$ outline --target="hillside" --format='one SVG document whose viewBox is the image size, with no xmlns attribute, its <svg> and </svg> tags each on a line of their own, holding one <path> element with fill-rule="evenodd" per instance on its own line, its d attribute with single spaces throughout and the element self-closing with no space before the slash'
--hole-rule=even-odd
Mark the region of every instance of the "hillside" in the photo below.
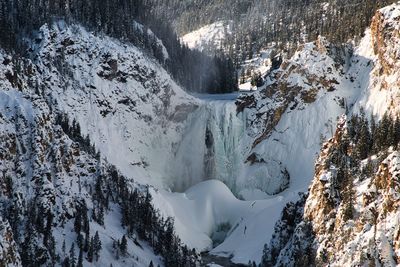
<svg viewBox="0 0 400 267">
<path fill-rule="evenodd" d="M 398 98 L 396 93 L 385 85 L 394 79 L 398 74 L 395 68 L 385 68 L 388 62 L 395 65 L 397 61 L 387 52 L 396 46 L 391 46 L 397 37 L 395 33 L 398 26 L 399 5 L 392 5 L 378 11 L 374 17 L 370 34 L 368 33 L 358 48 L 357 52 L 370 57 L 370 71 L 364 74 L 367 80 L 362 87 L 362 92 L 354 107 L 352 115 L 341 118 L 334 136 L 323 145 L 320 155 L 315 165 L 315 174 L 307 196 L 295 204 L 289 204 L 282 214 L 282 219 L 276 224 L 273 239 L 265 246 L 262 266 L 308 266 L 312 265 L 355 266 L 373 265 L 382 266 L 395 266 L 399 264 L 397 219 L 399 215 L 397 190 L 398 148 L 399 125 L 397 109 L 393 103 Z M 385 69 L 390 73 L 384 74 Z M 304 251 L 309 251 L 305 256 Z"/>
<path fill-rule="evenodd" d="M 331 42 L 337 44 L 359 39 L 363 36 L 365 28 L 369 26 L 374 12 L 379 8 L 395 2 L 394 0 L 376 1 L 371 0 L 331 1 L 316 0 L 306 1 L 277 0 L 267 1 L 258 0 L 244 1 L 163 1 L 153 0 L 152 12 L 157 16 L 171 22 L 179 34 L 184 35 L 195 31 L 203 27 L 207 27 L 217 22 L 232 22 L 232 32 L 226 36 L 223 42 L 214 49 L 222 49 L 237 64 L 257 56 L 260 51 L 266 48 L 271 48 L 292 55 L 297 49 L 299 45 L 313 41 L 320 35 L 324 36 Z"/>
</svg>

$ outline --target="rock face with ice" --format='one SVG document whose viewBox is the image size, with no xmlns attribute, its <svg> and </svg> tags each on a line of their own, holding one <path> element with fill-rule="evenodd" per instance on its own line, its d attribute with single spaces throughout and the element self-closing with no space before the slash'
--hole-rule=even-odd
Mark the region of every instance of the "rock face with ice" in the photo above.
<svg viewBox="0 0 400 267">
<path fill-rule="evenodd" d="M 315 165 L 315 173 L 307 195 L 297 202 L 288 204 L 283 211 L 281 220 L 276 223 L 274 236 L 264 249 L 263 266 L 366 266 L 370 265 L 381 266 L 396 266 L 400 263 L 399 246 L 399 230 L 398 226 L 399 214 L 398 200 L 399 154 L 395 147 L 388 147 L 375 151 L 375 154 L 354 164 L 352 162 L 356 156 L 356 146 L 360 140 L 349 138 L 349 119 L 342 117 L 339 121 L 335 134 L 323 146 Z M 379 118 L 385 114 L 396 114 L 396 108 L 398 86 L 393 84 L 394 80 L 398 80 L 398 69 L 392 67 L 399 63 L 393 56 L 397 48 L 393 43 L 398 35 L 400 7 L 398 3 L 378 11 L 373 19 L 371 31 L 367 31 L 366 35 L 354 52 L 350 67 L 349 77 L 359 90 L 359 94 L 350 113 L 366 112 Z M 351 173 L 347 176 L 343 176 L 343 169 Z"/>
</svg>

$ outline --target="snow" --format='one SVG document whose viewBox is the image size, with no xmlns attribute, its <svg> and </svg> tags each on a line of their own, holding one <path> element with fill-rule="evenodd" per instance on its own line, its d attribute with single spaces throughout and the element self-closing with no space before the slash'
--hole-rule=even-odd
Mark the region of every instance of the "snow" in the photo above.
<svg viewBox="0 0 400 267">
<path fill-rule="evenodd" d="M 247 82 L 239 84 L 239 90 L 243 92 L 256 90 L 257 88 L 251 85 L 251 82 Z"/>
<path fill-rule="evenodd" d="M 117 166 L 124 175 L 142 183 L 163 187 L 172 183 L 163 174 L 168 166 L 167 160 L 172 153 L 173 144 L 180 140 L 182 124 L 189 111 L 196 108 L 198 100 L 185 93 L 159 64 L 135 47 L 127 45 L 109 37 L 98 37 L 79 26 L 66 27 L 64 23 L 60 22 L 51 26 L 45 25 L 40 29 L 41 43 L 32 45 L 35 52 L 39 57 L 36 63 L 44 69 L 42 80 L 49 81 L 52 85 L 51 95 L 57 102 L 58 108 L 69 115 L 71 119 L 75 118 L 80 125 L 83 135 L 88 134 L 103 156 L 111 163 Z M 65 55 L 66 64 L 71 73 L 66 82 L 63 74 L 56 71 L 52 72 L 46 69 L 46 58 L 54 59 L 58 51 L 63 47 L 62 41 L 66 39 L 74 40 L 74 44 L 64 49 L 70 52 Z M 108 74 L 109 63 L 112 59 L 116 63 L 119 73 L 126 73 L 125 81 L 103 78 L 98 74 L 102 72 Z"/>
<path fill-rule="evenodd" d="M 95 160 L 83 151 L 75 151 L 71 140 L 60 131 L 58 126 L 51 124 L 54 118 L 45 101 L 37 96 L 27 95 L 7 85 L 2 86 L 0 93 L 0 136 L 3 141 L 0 148 L 2 159 L 0 166 L 0 171 L 5 175 L 17 178 L 12 180 L 15 188 L 13 201 L 20 202 L 19 208 L 25 207 L 22 203 L 28 203 L 34 197 L 43 212 L 51 211 L 55 214 L 53 232 L 56 242 L 56 253 L 63 256 L 61 246 L 65 239 L 67 253 L 76 237 L 72 220 L 65 218 L 72 218 L 76 210 L 76 199 L 82 199 L 87 203 L 89 210 L 92 206 L 92 200 L 87 190 L 96 178 L 97 173 L 88 169 L 97 165 L 99 173 L 103 163 Z M 112 242 L 126 234 L 126 230 L 121 227 L 121 216 L 119 208 L 116 204 L 112 204 L 105 217 L 105 225 L 101 226 L 93 221 L 90 222 L 91 237 L 98 231 L 103 247 L 99 261 L 94 263 L 89 263 L 84 259 L 84 266 L 109 266 L 112 262 L 113 266 L 148 266 L 151 261 L 162 266 L 162 259 L 155 254 L 151 247 L 139 240 L 141 246 L 137 246 L 132 239 L 128 238 L 128 257 L 117 260 L 113 253 Z M 5 250 L 5 255 L 18 247 L 10 237 L 8 221 L 2 229 L 3 222 L 0 215 L 0 241 L 3 234 L 7 236 L 7 242 L 0 242 L 0 248 Z M 44 179 L 50 170 L 58 172 L 50 180 Z M 15 141 L 16 152 L 11 152 L 10 147 Z M 72 164 L 66 168 L 68 158 Z M 16 250 L 15 259 L 20 258 Z M 16 160 L 14 153 L 19 153 Z M 75 243 L 75 253 L 77 253 L 77 248 Z M 4 157 L 6 151 L 8 156 Z M 2 202 L 3 198 L 7 195 L 2 195 Z"/>
<path fill-rule="evenodd" d="M 299 196 L 290 193 L 270 199 L 247 201 L 238 200 L 232 193 L 228 187 L 220 181 L 214 180 L 208 180 L 200 183 L 190 188 L 184 193 L 173 193 L 162 190 L 153 193 L 154 203 L 165 216 L 171 216 L 175 218 L 176 232 L 184 242 L 200 251 L 210 250 L 214 254 L 227 257 L 234 254 L 232 261 L 236 262 L 247 263 L 250 259 L 259 262 L 261 259 L 263 246 L 269 239 L 272 234 L 273 227 L 280 215 L 282 209 L 288 200 L 294 200 Z M 217 229 L 219 225 L 227 223 L 232 226 L 227 238 L 224 242 L 215 248 L 213 248 L 213 242 L 211 238 L 213 234 Z"/>
<path fill-rule="evenodd" d="M 201 51 L 205 50 L 209 47 L 213 47 L 220 48 L 222 43 L 225 38 L 226 34 L 231 34 L 231 22 L 227 21 L 221 21 L 211 24 L 207 25 L 195 31 L 189 33 L 181 37 L 181 41 L 185 44 L 192 49 L 197 49 Z"/>
<path fill-rule="evenodd" d="M 155 201 L 164 205 L 159 209 L 176 218 L 177 232 L 184 242 L 201 250 L 210 250 L 212 245 L 211 237 L 218 224 L 226 222 L 233 226 L 222 243 L 212 249 L 211 253 L 227 257 L 233 256 L 232 261 L 246 264 L 250 259 L 260 263 L 264 244 L 269 242 L 276 222 L 280 217 L 282 209 L 287 203 L 298 199 L 298 192 L 306 192 L 314 175 L 314 162 L 320 150 L 321 141 L 332 136 L 336 128 L 337 119 L 347 110 L 340 103 L 342 99 L 347 108 L 356 110 L 360 100 L 369 87 L 373 56 L 371 52 L 370 37 L 369 32 L 351 56 L 345 52 L 343 65 L 338 68 L 336 58 L 328 53 L 326 41 L 321 37 L 317 43 L 309 43 L 288 62 L 300 70 L 289 72 L 290 66 L 281 74 L 291 86 L 299 86 L 306 91 L 317 85 L 310 84 L 309 77 L 318 81 L 318 77 L 335 82 L 333 92 L 319 89 L 315 101 L 311 103 L 302 103 L 301 99 L 297 99 L 298 104 L 286 110 L 269 138 L 262 142 L 252 150 L 251 143 L 254 139 L 254 133 L 258 134 L 256 126 L 248 127 L 249 121 L 255 113 L 266 112 L 280 104 L 277 100 L 260 97 L 261 92 L 255 94 L 258 106 L 253 110 L 249 109 L 242 114 L 236 114 L 232 100 L 220 99 L 206 96 L 201 99 L 205 101 L 189 120 L 177 156 L 177 162 L 183 166 L 184 171 L 172 176 L 182 179 L 181 183 L 188 183 L 181 189 L 194 184 L 194 188 L 182 194 L 162 193 L 164 199 Z M 214 166 L 224 166 L 224 162 L 235 162 L 231 156 L 236 153 L 239 159 L 232 167 L 219 169 L 211 175 L 200 174 L 204 169 L 204 155 L 206 154 L 205 133 L 208 126 L 216 139 L 215 149 L 223 148 L 213 160 Z M 270 189 L 279 186 L 282 181 L 278 179 L 268 180 L 268 177 L 274 177 L 281 172 L 283 166 L 290 172 L 290 187 L 278 195 L 272 196 L 265 193 Z M 248 201 L 239 201 L 225 188 L 220 187 L 219 193 L 211 189 L 212 185 L 205 186 L 210 182 L 201 183 L 202 187 L 196 188 L 196 183 L 209 178 L 222 180 L 235 195 L 242 197 Z M 264 165 L 250 166 L 243 164 L 245 157 L 251 150 L 268 162 Z M 224 196 L 215 203 L 213 194 L 220 194 Z M 320 179 L 329 179 L 331 171 Z M 237 215 L 232 217 L 231 210 L 236 210 Z M 182 170 L 174 164 L 173 170 Z M 226 128 L 237 129 L 226 132 Z M 191 197 L 187 193 L 197 192 Z M 223 217 L 215 216 L 216 211 Z M 201 205 L 195 204 L 198 198 Z M 236 124 L 240 127 L 231 127 Z"/>
<path fill-rule="evenodd" d="M 158 38 L 153 32 L 150 28 L 147 28 L 147 34 L 150 38 L 154 38 L 156 41 L 156 42 L 162 49 L 163 56 L 164 60 L 170 59 L 169 54 L 161 39 Z M 133 27 L 140 30 L 142 33 L 144 32 L 146 27 L 143 25 L 135 21 L 133 23 Z"/>
<path fill-rule="evenodd" d="M 247 77 L 247 73 L 250 71 L 251 74 L 256 73 L 260 73 L 262 77 L 266 77 L 271 70 L 272 61 L 271 63 L 271 58 L 270 60 L 273 49 L 263 49 L 256 55 L 251 59 L 244 61 L 240 68 L 239 73 L 239 84 L 238 86 L 240 91 L 244 92 L 253 91 L 257 90 L 257 87 L 251 85 L 251 75 Z M 241 79 L 243 75 L 245 75 L 244 83 Z"/>
<path fill-rule="evenodd" d="M 361 106 L 366 111 L 367 115 L 373 115 L 380 119 L 386 111 L 395 115 L 399 110 L 398 90 L 399 86 L 398 81 L 400 76 L 399 71 L 398 52 L 398 46 L 399 38 L 395 33 L 400 27 L 398 20 L 400 13 L 400 8 L 398 4 L 394 4 L 378 10 L 383 19 L 378 23 L 383 23 L 382 28 L 382 32 L 371 32 L 371 30 L 367 30 L 365 36 L 358 47 L 355 53 L 359 55 L 359 61 L 368 61 L 368 65 L 360 74 L 362 77 L 360 86 L 363 91 L 355 106 L 355 110 L 360 110 Z M 382 38 L 378 50 L 374 51 L 374 42 L 378 42 L 377 38 Z"/>
<path fill-rule="evenodd" d="M 54 55 L 64 38 L 80 39 L 69 49 L 88 50 L 88 53 L 68 54 L 65 59 L 73 71 L 73 83 L 78 89 L 65 88 L 54 81 L 62 79 L 54 73 L 46 73 L 55 84 L 51 93 L 57 101 L 59 108 L 74 117 L 81 125 L 83 133 L 89 135 L 103 155 L 126 175 L 142 183 L 154 185 L 157 189 L 153 192 L 154 204 L 163 215 L 175 217 L 176 231 L 184 243 L 199 250 L 209 250 L 213 253 L 224 256 L 233 255 L 233 262 L 247 263 L 250 259 L 260 263 L 264 243 L 269 243 L 274 226 L 287 202 L 297 200 L 299 192 L 306 191 L 313 176 L 314 161 L 320 148 L 320 136 L 328 137 L 332 135 L 338 118 L 345 110 L 338 105 L 338 99 L 345 98 L 351 103 L 357 98 L 360 90 L 356 87 L 365 83 L 360 74 L 367 68 L 368 60 L 361 61 L 350 68 L 336 71 L 334 59 L 317 50 L 315 44 L 308 44 L 292 58 L 292 64 L 303 67 L 310 75 L 338 80 L 339 84 L 334 92 L 319 91 L 315 103 L 301 104 L 296 109 L 286 111 L 270 137 L 252 150 L 262 157 L 267 163 L 251 166 L 244 164 L 259 129 L 248 122 L 258 112 L 266 112 L 280 104 L 279 99 L 264 99 L 256 93 L 257 101 L 261 103 L 259 109 L 249 110 L 238 114 L 234 102 L 238 95 L 187 95 L 175 84 L 161 67 L 138 50 L 109 38 L 99 38 L 79 27 L 73 30 L 57 25 L 42 28 L 43 40 L 35 49 L 41 55 Z M 156 72 L 155 85 L 143 83 L 133 78 L 128 78 L 126 84 L 101 78 L 97 74 L 104 64 L 101 60 L 106 54 L 118 62 L 118 69 L 129 74 L 139 65 L 145 73 Z M 212 239 L 219 226 L 226 223 L 232 226 L 225 240 L 214 249 Z M 289 171 L 291 178 L 288 190 L 275 196 L 267 195 L 281 186 L 280 175 L 284 167 Z M 287 82 L 309 90 L 308 82 L 300 73 L 288 73 Z M 158 109 L 163 106 L 164 94 L 156 95 L 148 93 L 160 86 L 171 90 L 163 89 L 170 101 L 163 111 Z M 185 120 L 178 122 L 171 120 L 177 110 L 186 105 L 197 107 L 182 110 Z M 353 83 L 341 75 L 341 70 L 362 78 Z M 212 149 L 208 148 L 206 142 L 207 128 L 212 135 Z M 268 58 L 265 54 L 258 62 L 263 73 L 268 71 L 263 59 Z M 134 101 L 136 105 L 125 105 L 119 104 L 126 99 Z M 171 193 L 169 187 L 185 193 Z M 55 41 L 50 41 L 50 33 L 55 33 Z M 105 109 L 110 112 L 104 116 L 100 113 Z M 234 195 L 242 197 L 248 201 L 240 201 Z M 146 121 L 145 117 L 152 117 L 152 122 Z"/>
<path fill-rule="evenodd" d="M 306 190 L 313 173 L 313 161 L 319 149 L 319 134 L 331 135 L 337 118 L 343 111 L 336 102 L 335 98 L 352 95 L 343 88 L 334 93 L 320 93 L 316 102 L 301 109 L 286 111 L 271 137 L 254 149 L 267 162 L 249 166 L 244 163 L 252 148 L 255 128 L 249 126 L 249 118 L 259 112 L 267 111 L 268 105 L 257 111 L 249 110 L 238 114 L 234 102 L 238 94 L 193 97 L 184 93 L 160 66 L 137 49 L 107 37 L 99 38 L 79 27 L 67 28 L 60 23 L 51 27 L 45 26 L 41 29 L 42 41 L 33 48 L 41 56 L 36 64 L 45 66 L 48 55 L 55 56 L 64 39 L 70 38 L 76 42 L 66 49 L 70 51 L 87 51 L 83 53 L 66 53 L 66 62 L 72 71 L 71 86 L 58 83 L 63 80 L 62 75 L 56 72 L 45 72 L 42 79 L 54 83 L 51 93 L 60 108 L 78 121 L 84 134 L 88 134 L 103 156 L 120 169 L 123 174 L 141 183 L 154 185 L 158 190 L 154 194 L 154 203 L 164 215 L 174 216 L 177 232 L 186 245 L 203 250 L 210 250 L 221 255 L 233 255 L 233 261 L 246 263 L 250 260 L 260 261 L 264 244 L 268 242 L 272 234 L 273 227 L 286 203 L 297 198 L 297 193 Z M 145 80 L 153 72 L 157 78 L 144 83 L 134 77 L 127 76 L 126 83 L 106 79 L 97 75 L 107 63 L 102 60 L 107 56 L 118 63 L 118 71 L 135 74 L 138 67 L 143 71 Z M 327 66 L 334 64 L 331 59 L 319 56 L 311 45 L 300 55 L 298 65 L 309 66 L 312 73 L 327 73 Z M 219 225 L 228 223 L 233 227 L 224 242 L 213 249 L 212 237 Z M 291 177 L 290 188 L 277 196 L 270 196 L 264 192 L 274 192 L 282 183 L 280 176 L 284 167 L 289 170 Z M 291 83 L 306 86 L 300 75 L 292 75 L 288 79 Z M 182 121 L 177 122 L 172 119 L 180 108 L 184 116 Z M 207 128 L 212 135 L 212 146 L 207 147 L 206 138 Z M 202 182 L 209 179 L 217 179 L 224 182 L 227 186 L 219 182 Z M 167 188 L 171 188 L 187 193 L 170 193 Z M 243 197 L 249 201 L 240 201 L 233 194 Z M 170 102 L 164 107 L 163 101 L 166 97 Z M 161 87 L 161 93 L 151 91 Z M 120 104 L 127 101 L 135 104 Z M 192 186 L 196 188 L 184 191 Z"/>
<path fill-rule="evenodd" d="M 378 189 L 376 186 L 378 177 L 385 172 L 382 168 L 376 173 L 365 179 L 358 179 L 354 181 L 354 188 L 356 191 L 356 202 L 354 206 L 355 212 L 354 221 L 350 220 L 344 227 L 353 232 L 349 236 L 347 242 L 341 250 L 337 253 L 336 262 L 331 264 L 336 265 L 344 266 L 353 264 L 355 259 L 362 261 L 362 256 L 367 254 L 374 255 L 374 258 L 379 258 L 380 265 L 389 266 L 398 266 L 394 259 L 399 256 L 399 252 L 396 248 L 396 233 L 398 229 L 399 220 L 397 204 L 389 201 L 390 205 L 395 205 L 394 209 L 388 208 L 388 199 L 396 199 L 398 194 L 392 185 L 396 183 L 399 166 L 399 152 L 393 152 L 381 163 L 387 164 L 389 172 L 388 178 L 393 184 L 388 187 L 384 186 Z M 358 225 L 360 221 L 364 224 L 362 228 L 354 227 L 354 224 Z M 374 157 L 374 161 L 378 159 Z M 366 160 L 362 163 L 366 164 Z"/>
</svg>

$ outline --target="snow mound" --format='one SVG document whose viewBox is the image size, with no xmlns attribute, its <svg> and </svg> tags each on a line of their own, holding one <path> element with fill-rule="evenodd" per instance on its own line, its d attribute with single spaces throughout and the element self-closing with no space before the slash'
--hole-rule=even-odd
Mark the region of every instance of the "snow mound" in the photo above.
<svg viewBox="0 0 400 267">
<path fill-rule="evenodd" d="M 295 199 L 297 195 L 291 194 L 286 197 L 253 201 L 243 201 L 236 198 L 225 184 L 220 181 L 214 180 L 208 180 L 200 183 L 190 188 L 184 193 L 174 193 L 158 190 L 153 192 L 154 200 L 154 205 L 160 209 L 164 216 L 172 216 L 175 220 L 176 231 L 184 243 L 200 251 L 210 251 L 217 255 L 229 257 L 232 253 L 234 262 L 248 262 L 249 259 L 259 262 L 261 259 L 263 244 L 268 241 L 272 232 L 273 226 L 287 200 Z M 218 235 L 222 235 L 224 240 L 214 240 L 219 238 Z M 218 241 L 224 241 L 220 245 Z"/>
</svg>

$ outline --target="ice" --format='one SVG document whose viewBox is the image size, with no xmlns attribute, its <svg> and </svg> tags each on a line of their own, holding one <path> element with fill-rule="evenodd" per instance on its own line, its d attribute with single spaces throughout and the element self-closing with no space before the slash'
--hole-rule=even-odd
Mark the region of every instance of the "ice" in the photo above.
<svg viewBox="0 0 400 267">
<path fill-rule="evenodd" d="M 205 100 L 197 111 L 190 115 L 182 140 L 179 145 L 174 162 L 171 166 L 169 173 L 174 185 L 175 190 L 182 191 L 193 185 L 205 180 L 212 179 L 220 180 L 226 183 L 234 192 L 237 185 L 236 181 L 243 163 L 243 154 L 246 149 L 243 143 L 245 132 L 245 122 L 242 114 L 237 114 L 236 106 L 233 100 L 213 100 Z"/>
</svg>

